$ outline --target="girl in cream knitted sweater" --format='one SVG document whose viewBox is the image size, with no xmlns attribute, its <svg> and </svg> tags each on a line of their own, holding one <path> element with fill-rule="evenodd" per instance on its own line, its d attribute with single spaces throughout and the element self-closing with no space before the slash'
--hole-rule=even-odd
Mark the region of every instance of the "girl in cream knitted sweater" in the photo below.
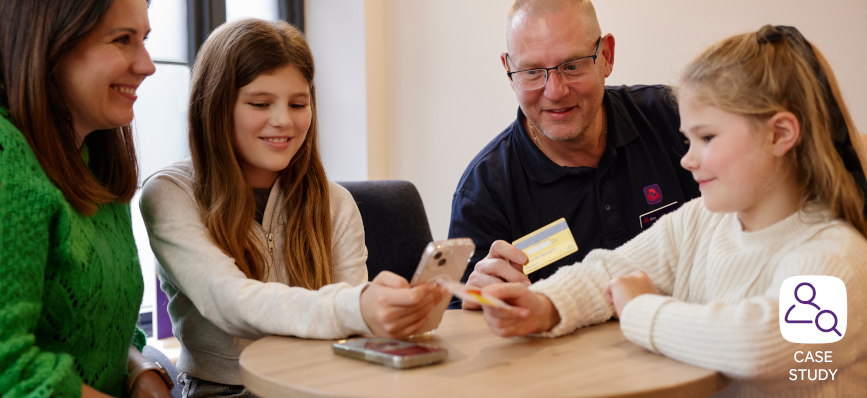
<svg viewBox="0 0 867 398">
<path fill-rule="evenodd" d="M 618 316 L 625 338 L 654 352 L 694 365 L 715 369 L 734 380 L 721 396 L 862 396 L 867 390 L 867 345 L 864 304 L 867 300 L 867 222 L 864 217 L 864 159 L 859 140 L 827 61 L 795 28 L 765 26 L 757 32 L 731 37 L 706 50 L 686 70 L 678 93 L 683 131 L 690 140 L 690 149 L 680 162 L 698 181 L 703 196 L 658 221 L 652 228 L 616 250 L 594 250 L 580 263 L 560 269 L 555 275 L 528 288 L 521 284 L 490 285 L 485 291 L 514 305 L 514 309 L 483 308 L 490 330 L 503 337 L 536 333 L 553 338 Z M 844 282 L 848 296 L 848 322 L 838 341 L 827 344 L 797 344 L 786 340 L 781 333 L 780 298 L 793 293 L 780 287 L 790 276 L 831 275 Z M 803 319 L 816 319 L 816 324 L 796 324 L 823 338 L 837 320 L 805 306 L 792 311 Z M 803 352 L 832 351 L 832 363 L 805 362 Z M 818 367 L 835 372 L 833 380 L 816 378 Z M 819 303 L 831 293 L 817 288 L 814 302 Z M 798 297 L 805 301 L 810 294 L 805 287 Z M 822 306 L 839 314 L 846 309 Z"/>
</svg>

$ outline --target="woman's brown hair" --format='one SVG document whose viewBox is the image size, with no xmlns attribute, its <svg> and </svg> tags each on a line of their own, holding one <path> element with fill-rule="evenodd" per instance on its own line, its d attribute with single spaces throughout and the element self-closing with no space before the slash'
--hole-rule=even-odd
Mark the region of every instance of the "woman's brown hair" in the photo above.
<svg viewBox="0 0 867 398">
<path fill-rule="evenodd" d="M 310 86 L 311 124 L 304 142 L 287 167 L 279 173 L 278 183 L 285 194 L 276 212 L 287 212 L 284 258 L 290 284 L 310 289 L 317 289 L 332 282 L 330 208 L 328 183 L 318 150 L 318 129 L 315 94 L 313 57 L 304 35 L 287 23 L 246 19 L 223 25 L 212 33 L 202 47 L 193 66 L 189 113 L 189 140 L 195 176 L 194 192 L 210 237 L 217 246 L 232 258 L 249 279 L 266 280 L 268 273 L 265 258 L 267 252 L 254 235 L 255 202 L 252 189 L 246 180 L 234 144 L 234 108 L 240 88 L 250 83 L 258 76 L 288 66 L 298 69 Z"/>
<path fill-rule="evenodd" d="M 63 98 L 57 72 L 60 62 L 100 23 L 114 0 L 39 1 L 25 0 L 3 0 L 0 4 L 0 13 L 4 21 L 0 26 L 0 105 L 8 110 L 14 125 L 19 129 L 31 147 L 44 172 L 72 206 L 82 214 L 92 215 L 100 205 L 114 201 L 129 202 L 138 188 L 138 167 L 131 126 L 93 132 L 81 144 L 74 129 L 71 111 Z M 87 145 L 89 164 L 82 159 L 80 145 Z"/>
<path fill-rule="evenodd" d="M 756 32 L 733 36 L 718 43 L 700 54 L 686 69 L 681 78 L 681 91 L 686 90 L 700 102 L 730 112 L 743 115 L 763 122 L 778 112 L 787 111 L 793 113 L 800 123 L 800 136 L 794 147 L 788 152 L 786 160 L 797 175 L 804 203 L 815 201 L 826 203 L 835 216 L 848 222 L 867 238 L 867 224 L 864 213 L 864 194 L 855 178 L 863 180 L 867 167 L 860 138 L 842 97 L 833 72 L 821 52 L 804 38 L 794 28 L 766 26 Z M 850 171 L 841 154 L 846 155 Z M 841 135 L 835 140 L 831 135 Z"/>
</svg>

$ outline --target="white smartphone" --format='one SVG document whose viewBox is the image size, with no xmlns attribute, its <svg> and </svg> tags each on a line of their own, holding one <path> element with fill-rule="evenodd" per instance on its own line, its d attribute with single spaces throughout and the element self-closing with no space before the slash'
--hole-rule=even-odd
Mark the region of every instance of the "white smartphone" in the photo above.
<svg viewBox="0 0 867 398">
<path fill-rule="evenodd" d="M 411 286 L 418 286 L 440 278 L 459 282 L 474 252 L 475 246 L 470 238 L 458 238 L 441 241 L 435 241 L 428 244 L 422 255 L 421 260 L 411 281 Z M 443 315 L 449 304 L 451 297 L 449 294 L 431 310 L 426 324 L 416 335 L 433 331 L 438 327 Z"/>
<path fill-rule="evenodd" d="M 399 369 L 403 369 L 433 364 L 444 361 L 447 356 L 447 350 L 441 348 L 420 344 L 384 338 L 358 338 L 349 340 L 340 340 L 332 345 L 335 354 L 355 359 L 363 360 Z"/>
</svg>

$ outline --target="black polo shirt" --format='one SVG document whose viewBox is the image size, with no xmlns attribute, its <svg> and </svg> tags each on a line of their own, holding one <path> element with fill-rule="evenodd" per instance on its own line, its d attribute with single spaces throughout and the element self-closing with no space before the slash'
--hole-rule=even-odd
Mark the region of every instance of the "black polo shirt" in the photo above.
<svg viewBox="0 0 867 398">
<path fill-rule="evenodd" d="M 666 86 L 606 87 L 603 100 L 608 120 L 607 146 L 597 167 L 562 167 L 552 161 L 538 149 L 525 130 L 523 121 L 525 117 L 519 108 L 517 120 L 493 140 L 474 158 L 461 178 L 453 198 L 449 238 L 468 237 L 475 241 L 476 251 L 464 276 L 466 281 L 475 264 L 487 255 L 493 241 L 500 239 L 510 243 L 560 218 L 565 218 L 578 247 L 577 251 L 531 274 L 530 279 L 534 282 L 552 275 L 559 267 L 580 261 L 592 250 L 598 248 L 615 249 L 639 234 L 662 215 L 701 195 L 691 173 L 680 167 L 680 160 L 689 147 L 686 138 L 679 131 L 680 122 L 676 103 Z"/>
</svg>

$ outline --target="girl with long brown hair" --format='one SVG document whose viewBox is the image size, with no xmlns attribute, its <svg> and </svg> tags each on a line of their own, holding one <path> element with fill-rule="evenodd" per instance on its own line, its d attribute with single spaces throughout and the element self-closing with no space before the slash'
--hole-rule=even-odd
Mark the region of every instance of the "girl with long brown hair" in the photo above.
<svg viewBox="0 0 867 398">
<path fill-rule="evenodd" d="M 144 286 L 131 226 L 129 202 L 137 189 L 138 170 L 131 126 L 136 88 L 156 70 L 144 46 L 144 40 L 150 30 L 146 0 L 5 0 L 0 3 L 0 105 L 0 321 L 0 396 L 11 397 L 81 396 L 85 397 L 130 396 L 170 396 L 170 388 L 140 352 L 145 344 L 145 334 L 136 327 Z"/>
<path fill-rule="evenodd" d="M 410 289 L 406 280 L 386 271 L 367 284 L 366 252 L 362 221 L 354 201 L 345 189 L 327 180 L 319 154 L 313 57 L 303 34 L 286 23 L 248 19 L 227 24 L 214 31 L 204 44 L 193 67 L 189 114 L 190 159 L 166 168 L 148 179 L 143 189 L 142 212 L 159 265 L 163 291 L 167 292 L 174 331 L 183 344 L 177 368 L 187 374 L 186 396 L 207 396 L 210 388 L 244 394 L 238 361 L 240 351 L 255 339 L 271 334 L 330 339 L 365 333 L 395 337 L 410 336 L 423 326 L 430 310 L 444 295 L 442 288 L 427 285 Z"/>
<path fill-rule="evenodd" d="M 731 37 L 709 48 L 688 66 L 677 89 L 682 127 L 691 144 L 681 163 L 698 182 L 703 196 L 662 218 L 647 231 L 614 251 L 594 250 L 580 263 L 560 269 L 555 275 L 528 288 L 520 284 L 493 285 L 485 290 L 517 307 L 513 311 L 484 307 L 486 321 L 493 332 L 505 336 L 539 333 L 552 337 L 618 316 L 625 338 L 648 349 L 684 362 L 717 370 L 734 380 L 720 395 L 738 397 L 761 396 L 861 396 L 867 389 L 867 314 L 862 308 L 867 299 L 867 222 L 864 215 L 865 160 L 861 144 L 832 72 L 823 55 L 793 27 L 767 25 L 756 32 Z M 831 363 L 805 360 L 805 352 L 833 353 Z M 827 275 L 839 279 L 843 286 L 829 284 Z"/>
</svg>

